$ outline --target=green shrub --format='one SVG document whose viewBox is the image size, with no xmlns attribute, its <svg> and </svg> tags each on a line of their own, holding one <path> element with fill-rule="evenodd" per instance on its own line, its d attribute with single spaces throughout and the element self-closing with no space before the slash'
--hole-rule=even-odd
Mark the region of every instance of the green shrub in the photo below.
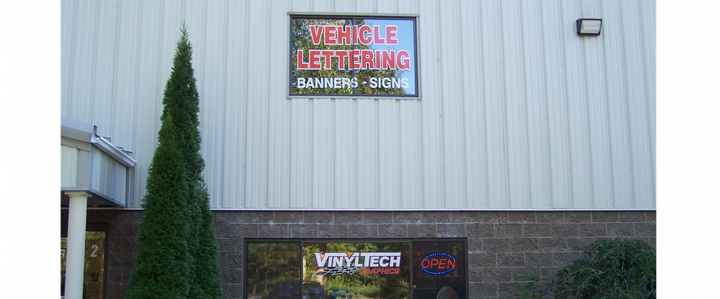
<svg viewBox="0 0 720 299">
<path fill-rule="evenodd" d="M 594 242 L 586 247 L 579 258 L 569 266 L 565 266 L 553 277 L 548 281 L 543 281 L 543 277 L 532 274 L 517 275 L 529 280 L 515 286 L 523 291 L 515 294 L 523 298 L 595 298 L 656 298 L 656 258 L 655 249 L 645 242 L 635 239 L 616 239 L 614 240 L 602 240 Z"/>
</svg>

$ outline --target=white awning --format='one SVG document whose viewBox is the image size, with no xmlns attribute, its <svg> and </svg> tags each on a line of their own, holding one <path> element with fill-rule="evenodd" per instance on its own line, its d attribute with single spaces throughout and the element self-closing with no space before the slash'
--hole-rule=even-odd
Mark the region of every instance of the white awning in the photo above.
<svg viewBox="0 0 720 299">
<path fill-rule="evenodd" d="M 130 152 L 112 144 L 109 138 L 98 136 L 96 127 L 86 123 L 62 117 L 61 124 L 61 207 L 68 207 L 69 199 L 65 192 L 80 191 L 87 192 L 93 196 L 88 199 L 88 207 L 127 207 L 129 176 L 135 167 L 136 161 L 129 156 Z"/>
</svg>

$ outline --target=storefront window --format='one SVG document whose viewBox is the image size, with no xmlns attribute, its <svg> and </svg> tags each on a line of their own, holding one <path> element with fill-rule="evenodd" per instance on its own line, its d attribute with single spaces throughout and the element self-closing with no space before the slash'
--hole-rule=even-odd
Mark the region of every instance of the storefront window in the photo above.
<svg viewBox="0 0 720 299">
<path fill-rule="evenodd" d="M 466 279 L 465 244 L 463 242 L 451 241 L 439 241 L 435 242 L 413 242 L 413 265 L 415 269 L 413 276 L 413 298 L 420 299 L 439 299 L 468 298 L 465 291 Z"/>
<path fill-rule="evenodd" d="M 396 241 L 348 241 L 330 242 L 307 240 L 292 242 L 266 242 L 258 240 L 248 242 L 246 266 L 246 298 L 257 299 L 322 299 L 335 298 L 376 299 L 437 298 L 449 299 L 458 298 L 467 298 L 466 284 L 465 240 L 427 242 L 402 240 Z"/>
<path fill-rule="evenodd" d="M 289 243 L 266 242 L 248 243 L 248 250 L 246 267 L 247 283 L 247 298 L 253 299 L 268 298 L 300 298 L 301 288 L 300 275 L 303 264 L 300 256 L 301 248 L 299 242 Z"/>
<path fill-rule="evenodd" d="M 83 298 L 90 299 L 99 299 L 103 298 L 104 284 L 105 246 L 105 231 L 87 231 L 85 239 L 85 265 L 83 285 Z M 61 296 L 64 296 L 65 286 L 65 274 L 67 247 L 67 237 L 62 235 L 61 240 Z"/>
</svg>

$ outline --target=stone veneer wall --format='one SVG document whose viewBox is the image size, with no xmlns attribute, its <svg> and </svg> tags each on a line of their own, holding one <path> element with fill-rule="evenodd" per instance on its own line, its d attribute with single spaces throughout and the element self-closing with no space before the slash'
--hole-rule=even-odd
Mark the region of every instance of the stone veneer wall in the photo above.
<svg viewBox="0 0 720 299">
<path fill-rule="evenodd" d="M 511 298 L 518 280 L 512 275 L 531 272 L 548 277 L 560 269 L 552 261 L 568 264 L 578 257 L 585 246 L 598 239 L 620 237 L 639 238 L 655 246 L 656 228 L 654 211 L 554 212 L 388 212 L 243 211 L 215 211 L 215 228 L 221 250 L 220 257 L 221 277 L 224 282 L 225 298 L 243 298 L 243 238 L 371 239 L 436 238 L 468 238 L 469 298 Z M 102 210 L 89 210 L 87 223 L 108 223 L 108 232 L 106 282 L 106 299 L 122 298 L 126 290 L 136 251 L 135 236 L 142 218 L 142 211 Z M 63 223 L 67 218 L 67 211 L 63 209 Z"/>
</svg>

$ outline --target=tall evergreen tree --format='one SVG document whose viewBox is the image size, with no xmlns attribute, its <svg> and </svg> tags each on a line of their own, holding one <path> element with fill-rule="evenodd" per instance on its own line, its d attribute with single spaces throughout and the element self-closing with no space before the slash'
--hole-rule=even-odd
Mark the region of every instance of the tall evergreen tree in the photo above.
<svg viewBox="0 0 720 299">
<path fill-rule="evenodd" d="M 182 196 L 176 198 L 178 204 L 182 203 L 183 208 L 176 211 L 178 217 L 185 221 L 177 227 L 185 242 L 184 249 L 188 255 L 188 271 L 184 272 L 183 283 L 187 283 L 187 288 L 183 289 L 184 294 L 172 298 L 222 298 L 223 294 L 218 261 L 219 247 L 213 228 L 213 216 L 209 209 L 209 195 L 202 176 L 204 161 L 200 153 L 199 110 L 199 95 L 196 88 L 196 82 L 191 62 L 192 56 L 192 47 L 188 39 L 187 28 L 184 24 L 181 30 L 182 36 L 178 42 L 173 62 L 172 71 L 165 88 L 163 102 L 164 107 L 161 119 L 162 123 L 161 132 L 165 129 L 172 138 L 174 147 L 179 155 L 181 168 L 175 168 L 182 179 Z M 128 298 L 161 298 L 159 297 L 129 297 L 134 292 L 128 292 Z M 154 156 L 159 156 L 159 145 Z M 146 195 L 146 201 L 153 199 Z M 148 217 L 148 209 L 143 218 Z M 141 246 L 139 236 L 137 245 Z M 148 187 L 151 182 L 148 177 Z"/>
<path fill-rule="evenodd" d="M 162 123 L 158 138 L 158 145 L 149 168 L 146 184 L 147 193 L 144 198 L 142 206 L 144 210 L 143 220 L 139 228 L 137 239 L 138 249 L 134 266 L 129 282 L 129 289 L 125 297 L 126 299 L 145 298 L 186 298 L 190 289 L 190 273 L 192 258 L 186 238 L 188 233 L 189 224 L 183 211 L 187 209 L 187 199 L 188 191 L 182 154 L 177 145 L 177 141 L 173 133 L 175 129 L 171 120 Z"/>
</svg>

